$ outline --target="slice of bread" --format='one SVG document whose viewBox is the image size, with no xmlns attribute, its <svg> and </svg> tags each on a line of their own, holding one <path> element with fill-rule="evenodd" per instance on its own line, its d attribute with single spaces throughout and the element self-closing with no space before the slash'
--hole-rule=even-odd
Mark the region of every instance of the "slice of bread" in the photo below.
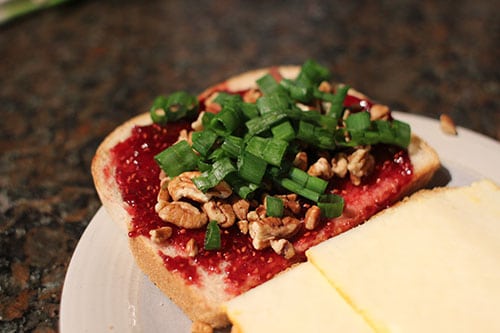
<svg viewBox="0 0 500 333">
<path fill-rule="evenodd" d="M 190 263 L 200 276 L 201 282 L 194 284 L 189 281 L 181 274 L 175 271 L 169 271 L 166 267 L 164 259 L 159 253 L 167 253 L 171 256 L 185 256 L 184 252 L 173 246 L 155 244 L 148 236 L 139 235 L 130 238 L 130 248 L 141 270 L 194 321 L 200 321 L 215 327 L 224 327 L 230 323 L 220 305 L 245 290 L 231 291 L 227 289 L 225 268 L 223 264 L 215 270 L 208 270 L 197 265 L 194 261 Z M 114 130 L 102 143 L 98 148 L 92 163 L 91 170 L 97 191 L 104 206 L 114 221 L 124 226 L 124 232 L 132 229 L 132 218 L 128 204 L 123 199 L 120 187 L 116 180 L 115 174 L 118 167 L 113 159 L 112 149 L 118 144 L 126 140 L 130 135 L 135 126 L 144 126 L 152 123 L 148 112 L 131 119 Z M 426 184 L 431 178 L 440 165 L 438 157 L 434 150 L 420 138 L 413 134 L 408 151 L 409 157 L 413 166 L 413 175 L 411 181 L 406 185 L 397 189 L 397 193 L 387 192 L 380 194 L 383 201 L 384 196 L 391 195 L 391 202 L 398 200 Z M 274 68 L 262 69 L 248 72 L 235 76 L 220 84 L 213 86 L 199 95 L 199 99 L 204 99 L 214 91 L 221 90 L 232 92 L 237 92 L 257 87 L 255 81 L 266 73 L 277 73 L 285 78 L 294 78 L 299 73 L 300 67 L 292 66 L 284 66 Z M 361 204 L 367 208 L 375 205 L 370 196 Z M 348 94 L 359 97 L 366 98 L 362 94 L 350 88 Z M 363 222 L 366 218 L 347 225 L 345 230 Z M 323 235 L 325 239 L 334 235 Z"/>
</svg>

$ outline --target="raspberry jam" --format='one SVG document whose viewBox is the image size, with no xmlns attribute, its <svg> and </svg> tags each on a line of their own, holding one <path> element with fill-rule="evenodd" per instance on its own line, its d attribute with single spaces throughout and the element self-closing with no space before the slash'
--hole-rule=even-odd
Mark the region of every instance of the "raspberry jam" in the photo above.
<svg viewBox="0 0 500 333">
<path fill-rule="evenodd" d="M 160 252 L 166 268 L 179 274 L 189 283 L 199 285 L 204 284 L 197 268 L 204 268 L 204 271 L 222 274 L 226 280 L 227 292 L 236 295 L 264 282 L 296 262 L 305 260 L 305 252 L 309 247 L 358 225 L 375 213 L 393 203 L 401 189 L 412 180 L 412 167 L 407 152 L 398 148 L 379 145 L 372 148 L 372 153 L 376 160 L 375 171 L 359 186 L 354 186 L 351 182 L 344 180 L 335 180 L 330 183 L 330 192 L 342 195 L 345 201 L 344 213 L 341 217 L 325 221 L 313 231 L 301 230 L 292 241 L 298 254 L 292 262 L 278 255 L 271 249 L 255 250 L 248 235 L 243 235 L 236 225 L 227 229 L 222 229 L 222 246 L 220 250 L 210 251 L 203 249 L 205 229 L 190 230 L 173 227 L 173 234 L 168 241 L 169 245 L 183 250 L 190 239 L 194 239 L 199 249 L 199 254 L 192 258 L 173 256 Z M 132 218 L 132 227 L 129 233 L 130 237 L 144 236 L 149 238 L 149 231 L 165 225 L 155 212 L 154 208 L 159 190 L 159 168 L 154 159 L 155 155 L 174 143 L 178 137 L 179 131 L 191 127 L 189 122 L 179 122 L 166 126 L 152 125 L 133 128 L 131 135 L 112 149 L 114 176 L 119 186 L 124 201 L 128 206 L 128 211 Z"/>
</svg>

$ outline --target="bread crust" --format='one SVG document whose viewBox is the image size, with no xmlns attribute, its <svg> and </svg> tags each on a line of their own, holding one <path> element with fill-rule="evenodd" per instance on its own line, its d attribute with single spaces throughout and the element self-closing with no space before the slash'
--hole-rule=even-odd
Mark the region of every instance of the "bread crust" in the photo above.
<svg viewBox="0 0 500 333">
<path fill-rule="evenodd" d="M 130 249 L 139 267 L 161 291 L 174 301 L 186 314 L 192 321 L 202 321 L 216 328 L 228 326 L 229 321 L 221 306 L 223 302 L 228 300 L 232 295 L 204 290 L 196 285 L 187 283 L 180 274 L 166 269 L 162 258 L 159 254 L 160 248 L 145 236 L 129 237 Z M 120 224 L 127 231 L 131 229 L 131 218 L 127 210 L 127 204 L 123 202 L 118 184 L 116 182 L 113 168 L 111 150 L 115 145 L 125 140 L 129 137 L 134 126 L 142 126 L 151 124 L 150 113 L 144 113 L 125 122 L 108 135 L 98 148 L 92 162 L 91 170 L 97 192 L 104 206 L 114 221 Z M 416 135 L 412 135 L 409 153 L 414 169 L 414 180 L 402 190 L 399 199 L 424 186 L 431 178 L 440 165 L 436 152 L 423 140 Z M 265 73 L 277 71 L 285 78 L 295 78 L 301 68 L 297 66 L 282 66 L 249 71 L 233 77 L 217 85 L 212 86 L 200 94 L 201 97 L 210 95 L 213 91 L 223 87 L 231 91 L 239 91 L 256 87 L 255 81 Z M 350 89 L 349 94 L 366 97 L 357 91 Z M 222 280 L 213 282 L 214 284 L 223 283 Z M 224 289 L 219 287 L 219 291 Z"/>
</svg>

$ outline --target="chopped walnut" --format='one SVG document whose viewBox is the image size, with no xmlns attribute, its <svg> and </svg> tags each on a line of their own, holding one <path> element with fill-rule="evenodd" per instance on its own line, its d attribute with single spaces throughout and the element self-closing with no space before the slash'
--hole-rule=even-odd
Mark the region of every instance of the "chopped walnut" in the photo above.
<svg viewBox="0 0 500 333">
<path fill-rule="evenodd" d="M 248 220 L 241 220 L 237 222 L 237 224 L 239 229 L 242 234 L 247 234 L 249 230 L 249 226 L 248 228 L 249 223 Z"/>
<path fill-rule="evenodd" d="M 373 169 L 375 164 L 375 160 L 373 156 L 369 153 L 370 149 L 370 146 L 367 146 L 356 149 L 348 158 L 348 163 L 347 167 L 349 171 L 350 177 L 351 182 L 356 186 L 360 184 L 363 176 L 370 174 Z"/>
<path fill-rule="evenodd" d="M 197 118 L 193 123 L 192 121 L 191 128 L 195 131 L 199 131 L 203 130 L 203 125 L 202 121 L 204 114 L 205 116 L 205 111 L 201 111 L 203 112 L 200 112 Z"/>
<path fill-rule="evenodd" d="M 277 197 L 282 198 L 285 209 L 289 210 L 292 214 L 297 215 L 300 213 L 301 209 L 300 203 L 298 202 L 298 198 L 297 194 L 293 193 L 285 195 L 278 195 Z"/>
<path fill-rule="evenodd" d="M 151 230 L 149 233 L 153 242 L 157 244 L 161 244 L 163 243 L 171 237 L 172 233 L 172 228 L 168 226 L 164 226 L 156 229 Z"/>
<path fill-rule="evenodd" d="M 390 108 L 388 106 L 380 104 L 374 104 L 370 109 L 370 117 L 371 121 L 378 120 L 387 120 L 389 117 L 390 112 Z"/>
<path fill-rule="evenodd" d="M 169 222 L 183 228 L 190 229 L 194 229 L 202 227 L 208 223 L 208 219 L 206 214 L 191 204 L 187 202 L 181 201 L 175 201 L 170 203 L 161 209 L 158 213 L 159 217 L 164 221 Z"/>
<path fill-rule="evenodd" d="M 319 86 L 318 89 L 319 91 L 327 93 L 330 93 L 332 90 L 331 84 L 327 81 L 322 81 Z"/>
<path fill-rule="evenodd" d="M 292 243 L 289 241 L 283 238 L 279 239 L 270 241 L 270 245 L 273 250 L 278 254 L 282 256 L 286 259 L 290 259 L 295 256 L 295 248 L 294 248 Z"/>
<path fill-rule="evenodd" d="M 238 199 L 233 201 L 232 206 L 233 210 L 236 215 L 238 219 L 242 220 L 246 219 L 247 214 L 249 210 L 250 204 L 247 200 L 242 199 Z"/>
<path fill-rule="evenodd" d="M 256 102 L 262 95 L 262 93 L 257 89 L 251 89 L 249 90 L 243 94 L 243 101 L 249 103 L 256 103 Z"/>
<path fill-rule="evenodd" d="M 332 168 L 332 172 L 337 176 L 341 178 L 345 177 L 348 171 L 347 167 L 348 163 L 347 156 L 345 153 L 338 153 L 332 158 L 331 162 Z"/>
<path fill-rule="evenodd" d="M 226 203 L 221 201 L 211 200 L 210 202 L 204 203 L 202 207 L 204 212 L 207 214 L 209 220 L 215 220 L 221 227 L 226 228 L 232 226 L 235 222 L 236 217 L 232 207 L 229 203 Z"/>
<path fill-rule="evenodd" d="M 315 205 L 312 205 L 306 212 L 304 220 L 304 225 L 307 230 L 314 230 L 319 224 L 320 223 L 321 211 L 319 207 Z"/>
<path fill-rule="evenodd" d="M 327 180 L 332 178 L 333 176 L 333 172 L 331 166 L 326 158 L 322 157 L 315 162 L 315 163 L 310 166 L 307 172 L 309 175 L 321 178 Z"/>
<path fill-rule="evenodd" d="M 189 132 L 185 129 L 182 129 L 179 133 L 178 139 L 177 139 L 176 143 L 177 143 L 181 141 L 187 141 L 191 146 L 192 142 L 192 133 L 194 132 L 190 131 Z"/>
<path fill-rule="evenodd" d="M 168 190 L 168 185 L 170 178 L 166 177 L 161 178 L 160 185 L 160 189 L 158 193 L 157 200 L 157 202 L 155 206 L 155 211 L 158 212 L 169 203 L 171 198 L 170 197 Z"/>
<path fill-rule="evenodd" d="M 191 327 L 191 333 L 213 333 L 213 329 L 209 324 L 199 321 L 194 321 Z"/>
<path fill-rule="evenodd" d="M 195 257 L 198 253 L 198 246 L 194 238 L 191 238 L 186 244 L 186 252 L 189 257 Z"/>
<path fill-rule="evenodd" d="M 294 162 L 293 160 L 293 165 L 298 168 L 304 171 L 307 169 L 308 163 L 308 157 L 306 152 L 298 152 L 295 157 Z"/>
<path fill-rule="evenodd" d="M 453 135 L 457 135 L 457 132 L 455 124 L 453 120 L 449 115 L 445 114 L 441 114 L 440 117 L 440 125 L 443 132 L 447 134 Z"/>
<path fill-rule="evenodd" d="M 205 101 L 206 111 L 213 113 L 218 113 L 221 109 L 221 105 L 217 103 L 214 102 L 214 101 L 217 97 L 219 93 L 217 92 L 215 92 L 209 96 Z"/>
<path fill-rule="evenodd" d="M 259 250 L 270 246 L 270 241 L 275 239 L 292 237 L 300 226 L 300 222 L 298 219 L 290 217 L 284 217 L 283 219 L 275 217 L 265 217 L 265 218 L 249 222 L 249 233 L 252 239 L 252 244 L 255 249 Z"/>
</svg>

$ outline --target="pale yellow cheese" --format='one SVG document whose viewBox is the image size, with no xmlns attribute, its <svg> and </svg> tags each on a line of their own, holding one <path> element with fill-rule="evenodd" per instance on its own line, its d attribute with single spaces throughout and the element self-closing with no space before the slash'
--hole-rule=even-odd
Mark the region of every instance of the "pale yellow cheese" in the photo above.
<svg viewBox="0 0 500 333">
<path fill-rule="evenodd" d="M 325 333 L 346 332 L 373 333 L 372 329 L 367 325 L 363 318 L 354 311 L 350 307 L 328 282 L 323 275 L 309 263 L 303 263 L 292 268 L 269 281 L 237 297 L 225 304 L 226 311 L 233 325 L 234 331 L 244 333 L 264 333 L 268 332 L 277 333 L 302 333 L 306 332 Z"/>
<path fill-rule="evenodd" d="M 448 189 L 417 195 L 394 208 L 390 209 L 361 226 L 310 249 L 307 253 L 310 262 L 321 271 L 353 307 L 359 313 L 379 332 L 500 332 L 500 188 L 489 181 L 482 181 L 465 188 Z"/>
</svg>

